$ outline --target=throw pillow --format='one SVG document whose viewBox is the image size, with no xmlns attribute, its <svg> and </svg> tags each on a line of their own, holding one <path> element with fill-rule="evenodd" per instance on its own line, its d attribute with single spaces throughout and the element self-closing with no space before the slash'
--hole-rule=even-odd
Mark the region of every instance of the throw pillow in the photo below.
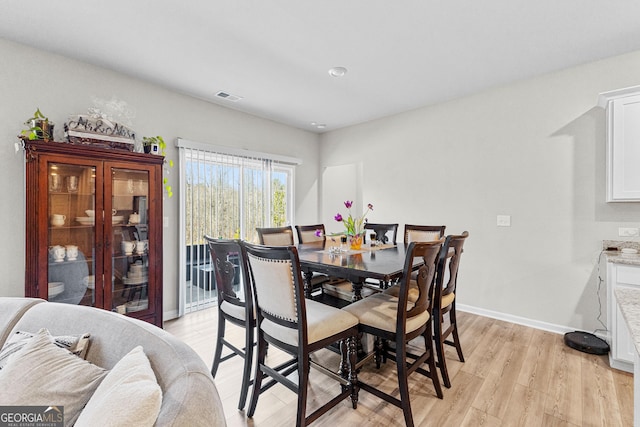
<svg viewBox="0 0 640 427">
<path fill-rule="evenodd" d="M 0 402 L 4 405 L 49 406 L 63 406 L 65 425 L 73 425 L 80 412 L 105 376 L 107 371 L 88 362 L 55 345 L 53 338 L 46 329 L 41 329 L 33 338 L 28 340 L 24 347 L 12 356 L 0 372 Z"/>
<path fill-rule="evenodd" d="M 148 359 L 141 346 L 137 346 L 121 359 L 106 376 L 89 401 L 76 422 L 75 427 L 92 426 L 99 425 L 103 427 L 130 426 L 153 426 L 158 416 L 162 401 L 162 391 L 157 381 Z"/>
<path fill-rule="evenodd" d="M 59 347 L 66 349 L 72 353 L 84 359 L 87 353 L 90 336 L 89 332 L 84 334 L 76 335 L 54 336 L 54 343 Z M 30 339 L 34 337 L 34 334 L 23 331 L 17 331 L 10 336 L 0 350 L 0 369 L 2 369 L 10 356 L 20 350 Z"/>
</svg>

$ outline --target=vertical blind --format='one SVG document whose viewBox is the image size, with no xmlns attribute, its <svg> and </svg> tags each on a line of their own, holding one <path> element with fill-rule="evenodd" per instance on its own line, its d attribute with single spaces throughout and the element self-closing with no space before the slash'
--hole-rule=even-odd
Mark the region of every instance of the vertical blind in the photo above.
<svg viewBox="0 0 640 427">
<path fill-rule="evenodd" d="M 256 227 L 281 225 L 293 220 L 293 178 L 294 166 L 301 163 L 298 159 L 226 147 L 216 146 L 179 139 L 177 144 L 180 152 L 180 291 L 180 306 L 179 315 L 214 304 L 216 296 L 214 274 L 204 236 L 208 235 L 215 238 L 236 238 L 257 242 Z"/>
</svg>

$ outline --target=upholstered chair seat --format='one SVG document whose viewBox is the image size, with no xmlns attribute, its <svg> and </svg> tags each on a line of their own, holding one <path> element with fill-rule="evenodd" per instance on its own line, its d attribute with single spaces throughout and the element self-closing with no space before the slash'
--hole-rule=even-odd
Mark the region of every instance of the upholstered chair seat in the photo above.
<svg viewBox="0 0 640 427">
<path fill-rule="evenodd" d="M 306 300 L 307 320 L 307 334 L 308 343 L 311 344 L 325 339 L 352 327 L 357 327 L 359 319 L 348 313 L 327 305 L 311 300 Z M 293 346 L 298 346 L 298 336 L 297 331 L 290 328 L 283 327 L 265 318 L 261 325 L 261 329 L 269 335 L 283 342 Z"/>
<path fill-rule="evenodd" d="M 363 299 L 343 308 L 344 310 L 357 316 L 361 324 L 393 333 L 396 329 L 397 317 L 398 298 L 384 293 L 379 293 Z M 422 326 L 428 321 L 429 314 L 425 311 L 418 315 L 407 319 L 406 328 L 407 333 L 413 332 Z M 415 300 L 407 303 L 407 310 L 413 308 Z"/>
</svg>

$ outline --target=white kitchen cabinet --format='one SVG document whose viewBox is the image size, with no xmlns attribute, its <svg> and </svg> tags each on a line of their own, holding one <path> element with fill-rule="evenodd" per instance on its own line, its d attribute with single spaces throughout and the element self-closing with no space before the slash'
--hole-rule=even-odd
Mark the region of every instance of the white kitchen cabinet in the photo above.
<svg viewBox="0 0 640 427">
<path fill-rule="evenodd" d="M 606 109 L 607 147 L 607 187 L 606 196 L 608 202 L 640 201 L 640 155 L 640 86 L 617 90 L 600 94 L 599 105 Z"/>
<path fill-rule="evenodd" d="M 611 367 L 629 372 L 633 372 L 635 355 L 636 351 L 633 340 L 616 299 L 615 290 L 618 288 L 635 288 L 640 290 L 640 266 L 613 263 L 609 262 L 607 266 L 607 310 L 608 328 L 610 332 L 609 341 L 610 349 L 609 358 Z"/>
</svg>

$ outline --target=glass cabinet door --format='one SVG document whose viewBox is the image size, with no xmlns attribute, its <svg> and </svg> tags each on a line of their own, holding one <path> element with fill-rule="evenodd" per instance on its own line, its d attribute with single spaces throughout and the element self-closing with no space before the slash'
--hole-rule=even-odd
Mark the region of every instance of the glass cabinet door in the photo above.
<svg viewBox="0 0 640 427">
<path fill-rule="evenodd" d="M 123 314 L 148 310 L 149 306 L 149 228 L 148 220 L 149 182 L 150 176 L 148 170 L 111 167 L 111 201 L 107 205 L 111 210 L 111 266 L 112 276 L 111 309 Z"/>
<path fill-rule="evenodd" d="M 52 301 L 92 306 L 96 305 L 95 285 L 96 259 L 95 249 L 96 245 L 96 166 L 47 162 L 48 196 L 48 246 L 48 299 Z"/>
</svg>

